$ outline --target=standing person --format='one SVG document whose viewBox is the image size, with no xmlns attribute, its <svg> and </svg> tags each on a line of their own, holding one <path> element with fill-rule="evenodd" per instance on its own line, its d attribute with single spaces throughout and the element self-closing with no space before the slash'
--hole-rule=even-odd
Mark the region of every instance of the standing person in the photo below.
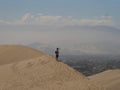
<svg viewBox="0 0 120 90">
<path fill-rule="evenodd" d="M 59 48 L 56 48 L 55 55 L 56 53 L 56 59 L 58 62 L 59 54 Z"/>
</svg>

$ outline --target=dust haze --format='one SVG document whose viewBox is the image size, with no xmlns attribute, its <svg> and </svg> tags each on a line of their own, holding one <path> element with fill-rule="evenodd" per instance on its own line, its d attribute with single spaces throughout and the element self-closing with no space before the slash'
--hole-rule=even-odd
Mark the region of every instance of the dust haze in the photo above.
<svg viewBox="0 0 120 90">
<path fill-rule="evenodd" d="M 0 43 L 3 44 L 17 44 L 28 45 L 34 43 L 38 43 L 43 44 L 60 47 L 61 48 L 73 50 L 73 51 L 76 50 L 83 53 L 92 54 L 120 54 L 120 40 L 119 42 L 120 34 L 120 30 L 116 28 L 108 26 L 71 26 L 57 27 L 33 25 L 32 26 L 28 25 L 20 25 L 16 26 L 8 25 L 2 25 L 0 28 Z"/>
</svg>

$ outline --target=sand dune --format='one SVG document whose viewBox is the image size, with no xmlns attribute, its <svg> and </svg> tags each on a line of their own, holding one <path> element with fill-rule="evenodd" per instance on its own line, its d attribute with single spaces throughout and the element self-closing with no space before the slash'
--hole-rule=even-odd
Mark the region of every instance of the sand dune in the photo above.
<svg viewBox="0 0 120 90">
<path fill-rule="evenodd" d="M 99 74 L 91 76 L 92 77 L 88 77 L 93 81 L 96 82 L 101 85 L 105 87 L 106 89 L 107 90 L 120 90 L 120 70 L 110 70 L 103 72 Z"/>
<path fill-rule="evenodd" d="M 33 59 L 34 58 L 28 60 L 28 59 L 27 56 L 24 58 L 23 59 L 27 58 L 27 59 L 19 62 L 14 62 L 10 63 L 9 58 L 6 56 L 5 60 L 9 61 L 9 64 L 0 65 L 0 90 L 105 90 L 100 86 L 99 86 L 92 82 L 82 74 L 73 69 L 66 65 L 61 62 L 57 62 L 54 58 L 48 55 L 43 54 L 43 53 L 38 54 L 38 52 L 35 53 L 33 49 L 33 51 L 29 50 L 32 52 L 35 54 L 37 53 L 38 56 Z M 18 53 L 19 49 L 25 53 L 26 49 L 27 50 L 31 48 L 24 49 L 27 47 L 15 46 L 17 50 L 12 50 L 10 47 L 10 51 L 12 51 L 11 57 L 13 57 L 14 53 L 17 57 L 20 56 L 16 54 L 16 51 L 17 51 Z M 14 60 L 20 60 L 19 58 L 15 58 Z M 9 51 L 8 48 L 7 51 Z M 34 56 L 36 56 L 32 54 L 31 54 Z M 30 55 L 29 58 L 31 58 Z M 4 49 L 6 50 L 5 47 Z M 23 48 L 24 50 L 21 49 Z M 20 54 L 22 55 L 21 52 Z M 7 53 L 3 53 L 5 54 Z M 3 54 L 1 55 L 2 56 Z"/>
<path fill-rule="evenodd" d="M 1 45 L 0 48 L 0 65 L 7 64 L 14 62 L 25 60 L 37 57 L 41 56 L 43 53 L 38 51 L 31 48 L 25 47 L 25 46 L 11 45 Z"/>
</svg>

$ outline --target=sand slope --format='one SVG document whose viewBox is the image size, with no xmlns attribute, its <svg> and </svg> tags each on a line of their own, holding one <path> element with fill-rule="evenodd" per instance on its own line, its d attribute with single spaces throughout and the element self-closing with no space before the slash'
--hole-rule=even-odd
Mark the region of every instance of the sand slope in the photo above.
<svg viewBox="0 0 120 90">
<path fill-rule="evenodd" d="M 120 70 L 109 70 L 104 72 L 103 72 L 99 74 L 91 76 L 92 77 L 88 77 L 93 81 L 96 82 L 103 86 L 107 88 L 107 90 L 120 90 Z"/>
<path fill-rule="evenodd" d="M 25 46 L 11 45 L 1 45 L 0 48 L 0 65 L 7 64 L 14 62 L 25 60 L 37 57 L 41 56 L 43 53 L 38 51 L 31 48 L 25 47 Z"/>
<path fill-rule="evenodd" d="M 105 90 L 99 86 L 98 86 L 94 83 L 93 83 L 89 80 L 82 74 L 73 69 L 66 65 L 61 62 L 57 62 L 54 58 L 48 55 L 42 54 L 40 52 L 40 56 L 38 58 L 38 56 L 33 59 L 33 56 L 32 59 L 28 60 L 29 59 L 18 62 L 13 62 L 9 64 L 0 65 L 0 90 Z M 11 56 L 15 54 L 16 55 L 15 51 L 19 51 L 19 46 L 15 46 L 18 47 L 16 49 Z M 7 60 L 9 60 L 9 58 L 4 59 Z M 18 58 L 13 59 L 16 60 L 20 58 Z M 23 51 L 22 48 L 21 49 L 20 47 L 21 51 Z M 24 49 L 27 47 L 23 47 Z M 11 49 L 10 49 L 11 51 L 13 50 Z M 28 48 L 27 49 L 29 52 Z M 32 52 L 31 49 L 30 51 Z"/>
</svg>

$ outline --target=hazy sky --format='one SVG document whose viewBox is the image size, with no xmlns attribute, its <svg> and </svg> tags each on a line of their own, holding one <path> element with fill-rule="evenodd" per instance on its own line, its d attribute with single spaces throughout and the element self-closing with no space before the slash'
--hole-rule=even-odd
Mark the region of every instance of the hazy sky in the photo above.
<svg viewBox="0 0 120 90">
<path fill-rule="evenodd" d="M 90 17 L 104 15 L 110 15 L 116 18 L 119 18 L 120 14 L 119 10 L 120 6 L 120 0 L 89 0 L 11 0 L 0 0 L 0 17 L 5 18 L 12 18 L 19 17 L 25 13 L 27 12 L 34 13 L 39 13 L 51 15 L 61 15 L 66 16 L 83 17 Z"/>
<path fill-rule="evenodd" d="M 111 16 L 113 17 L 113 21 L 117 23 L 120 23 L 120 10 L 119 12 L 120 4 L 120 0 L 11 0 L 0 0 L 0 18 L 3 19 L 12 19 L 19 18 L 25 14 L 28 13 L 36 14 L 40 14 L 54 16 L 71 16 L 77 18 L 92 18 L 102 16 Z"/>
<path fill-rule="evenodd" d="M 72 17 L 78 19 L 99 19 L 103 18 L 106 19 L 111 18 L 113 23 L 118 26 L 120 25 L 120 10 L 119 12 L 120 4 L 120 0 L 87 0 L 11 0 L 0 0 L 0 20 L 13 20 L 21 18 L 23 16 L 28 13 L 35 15 L 42 15 L 53 16 L 57 16 Z"/>
<path fill-rule="evenodd" d="M 119 31 L 116 30 L 120 30 L 120 0 L 0 0 L 0 44 L 27 44 L 36 42 L 45 43 L 61 44 L 63 46 L 75 47 L 79 47 L 82 42 L 82 46 L 78 49 L 85 51 L 83 50 L 90 51 L 95 50 L 99 52 L 99 51 L 104 50 L 105 47 L 110 44 L 111 45 L 110 49 L 113 45 L 113 41 L 114 42 L 116 46 L 120 46 L 120 44 L 119 37 L 120 39 Z M 98 50 L 98 47 L 100 47 L 101 50 Z M 97 43 L 100 45 L 96 46 L 96 44 Z M 104 43 L 106 45 L 101 45 Z M 113 50 L 117 50 L 116 48 Z M 116 52 L 119 53 L 119 51 Z"/>
</svg>

